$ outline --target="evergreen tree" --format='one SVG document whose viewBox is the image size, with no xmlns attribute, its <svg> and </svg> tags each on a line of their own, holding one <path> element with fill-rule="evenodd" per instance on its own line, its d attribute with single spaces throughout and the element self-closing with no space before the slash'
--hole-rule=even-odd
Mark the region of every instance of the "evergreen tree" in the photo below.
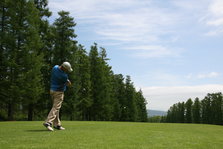
<svg viewBox="0 0 223 149">
<path fill-rule="evenodd" d="M 77 42 L 74 40 L 73 39 L 77 36 L 74 32 L 74 28 L 76 25 L 73 18 L 69 16 L 69 12 L 62 11 L 58 12 L 59 18 L 56 19 L 53 25 L 54 25 L 53 33 L 54 35 L 54 40 L 53 57 L 52 59 L 53 65 L 60 64 L 61 64 L 65 61 L 68 61 L 72 63 L 70 64 L 74 63 L 68 58 L 73 55 L 75 52 L 76 48 L 74 48 Z"/>
<path fill-rule="evenodd" d="M 143 96 L 143 94 L 141 90 L 139 90 L 136 94 L 137 112 L 138 110 L 137 114 L 138 113 L 137 119 L 139 119 L 136 121 L 146 122 L 147 120 L 147 113 L 146 104 L 147 104 L 146 100 Z"/>
<path fill-rule="evenodd" d="M 185 105 L 186 113 L 185 119 L 186 118 L 185 122 L 188 123 L 192 123 L 192 107 L 193 101 L 190 99 L 188 99 Z"/>
<path fill-rule="evenodd" d="M 104 101 L 104 116 L 106 120 L 112 120 L 113 116 L 112 113 L 113 109 L 112 102 L 113 104 L 112 97 L 112 77 L 113 73 L 110 66 L 109 66 L 107 61 L 111 59 L 107 58 L 107 54 L 105 48 L 100 47 L 99 58 L 101 62 L 101 73 L 103 74 L 101 80 L 102 78 L 102 83 L 101 87 L 103 88 L 101 96 L 101 100 L 102 98 Z"/>
<path fill-rule="evenodd" d="M 177 115 L 178 109 L 177 104 L 174 104 L 173 107 L 172 111 L 173 113 L 173 122 L 175 123 L 179 122 L 178 121 L 177 117 L 178 119 L 178 113 Z"/>
<path fill-rule="evenodd" d="M 91 96 L 93 100 L 93 104 L 91 108 L 91 118 L 94 120 L 110 120 L 112 116 L 111 115 L 111 107 L 109 106 L 111 94 L 110 96 L 111 83 L 110 85 L 110 79 L 108 75 L 110 73 L 110 69 L 105 61 L 106 55 L 103 55 L 101 52 L 99 56 L 97 44 L 94 44 L 94 46 L 91 46 L 91 49 L 89 54 L 90 64 L 91 87 Z"/>
<path fill-rule="evenodd" d="M 49 11 L 48 4 L 48 0 L 34 0 L 35 7 L 38 9 L 38 13 L 39 19 L 40 20 L 38 24 L 39 28 L 39 34 L 41 41 L 43 44 L 43 45 L 39 51 L 40 52 L 44 52 L 42 53 L 47 54 L 48 51 L 52 49 L 51 46 L 51 42 L 49 42 L 50 38 L 49 36 L 51 29 L 50 31 L 50 26 L 48 20 L 48 19 L 52 14 L 53 13 Z M 45 61 L 47 62 L 48 62 L 47 59 L 45 56 Z"/>
<path fill-rule="evenodd" d="M 43 89 L 43 85 L 41 83 L 42 78 L 41 71 L 40 71 L 43 64 L 43 58 L 41 54 L 39 53 L 39 49 L 41 49 L 42 44 L 39 35 L 38 31 L 39 27 L 39 20 L 38 11 L 35 7 L 33 2 L 27 2 L 26 9 L 26 14 L 25 18 L 27 23 L 25 27 L 26 31 L 25 42 L 23 46 L 23 55 L 22 64 L 23 66 L 21 74 L 21 78 L 23 82 L 23 91 L 24 89 L 23 96 L 23 104 L 28 106 L 28 120 L 32 120 L 35 107 L 35 105 L 40 97 L 42 93 Z"/>
<path fill-rule="evenodd" d="M 201 116 L 200 115 L 200 103 L 199 98 L 196 98 L 192 107 L 192 113 L 193 117 L 192 115 L 193 119 L 193 123 L 200 123 Z"/>
<path fill-rule="evenodd" d="M 52 13 L 50 11 L 48 7 L 48 0 L 34 0 L 35 7 L 38 9 L 39 19 L 39 35 L 42 43 L 42 47 L 39 49 L 39 53 L 43 54 L 44 63 L 43 64 L 41 70 L 42 75 L 42 79 L 41 82 L 43 82 L 44 86 L 44 91 L 41 97 L 38 102 L 38 103 L 39 104 L 34 106 L 38 109 L 39 113 L 38 113 L 40 118 L 43 119 L 48 112 L 48 108 L 49 110 L 51 106 L 50 101 L 50 96 L 49 92 L 50 88 L 50 78 L 52 66 L 52 54 L 53 44 L 53 40 L 52 25 L 51 27 L 48 20 Z"/>
<path fill-rule="evenodd" d="M 41 19 L 42 20 L 46 22 L 40 22 L 39 24 L 41 27 L 44 23 L 46 25 L 48 24 L 48 20 L 47 19 L 53 14 L 49 11 L 48 4 L 48 0 L 34 0 L 35 7 L 39 10 L 38 13 L 39 11 L 39 16 Z M 43 30 L 42 31 L 43 33 Z"/>
<path fill-rule="evenodd" d="M 171 123 L 172 122 L 171 118 L 171 114 L 170 107 L 167 112 L 166 121 L 167 123 Z"/>
<path fill-rule="evenodd" d="M 215 124 L 222 125 L 223 123 L 223 119 L 222 112 L 223 112 L 222 108 L 223 102 L 223 98 L 222 93 L 211 93 L 213 94 L 208 93 L 203 100 L 199 101 L 199 98 L 196 98 L 194 102 L 190 99 L 187 100 L 186 104 L 182 103 L 175 104 L 169 108 L 168 112 L 166 118 L 165 116 L 166 122 L 172 122 L 170 123 L 179 122 L 183 123 L 182 118 L 186 117 L 185 118 L 184 122 L 189 123 L 198 123 L 211 124 Z M 184 115 L 185 112 L 185 117 Z"/>
<path fill-rule="evenodd" d="M 23 51 L 24 47 L 23 46 L 26 41 L 25 42 L 27 20 L 25 19 L 26 13 L 26 3 L 28 3 L 24 0 L 20 0 L 16 1 L 8 0 L 10 1 L 5 1 L 8 9 L 7 10 L 8 17 L 7 20 L 8 27 L 7 30 L 4 30 L 5 36 L 7 39 L 7 41 L 5 49 L 4 48 L 7 62 L 6 71 L 7 72 L 6 77 L 7 78 L 5 83 L 7 90 L 5 93 L 8 95 L 6 103 L 7 105 L 7 116 L 9 120 L 13 120 L 15 112 L 17 111 L 20 106 L 22 97 L 21 98 L 22 92 L 23 82 L 21 78 L 21 73 L 23 68 L 22 64 L 23 56 Z"/>
<path fill-rule="evenodd" d="M 11 46 L 9 40 L 10 42 L 10 22 L 9 24 L 10 18 L 9 12 L 10 6 L 10 2 L 5 0 L 1 0 L 3 1 L 0 1 L 0 86 L 4 86 L 5 87 L 0 87 L 0 99 L 1 97 L 0 104 L 0 120 L 3 119 L 3 120 L 7 119 L 6 116 L 7 108 L 7 104 L 10 97 L 9 98 L 10 92 L 9 94 L 8 89 L 10 85 L 9 74 L 9 69 L 8 71 L 9 65 L 8 60 L 9 54 L 9 50 Z"/>
<path fill-rule="evenodd" d="M 178 123 L 184 123 L 184 114 L 185 110 L 184 106 L 184 102 L 180 103 L 180 102 L 176 104 L 175 105 L 175 111 L 174 109 L 175 115 L 175 121 Z"/>
<path fill-rule="evenodd" d="M 129 121 L 135 121 L 137 120 L 137 116 L 138 112 L 137 114 L 136 100 L 136 96 L 135 94 L 136 92 L 132 82 L 131 83 L 131 79 L 130 76 L 128 76 L 126 77 L 125 88 L 125 94 L 126 102 L 127 100 L 125 111 L 126 109 L 127 115 L 126 120 Z"/>
<path fill-rule="evenodd" d="M 180 105 L 180 111 L 179 109 L 180 113 L 180 118 L 179 122 L 182 123 L 186 122 L 185 121 L 185 104 L 183 101 Z"/>
<path fill-rule="evenodd" d="M 90 64 L 88 56 L 86 51 L 82 45 L 79 45 L 77 50 L 75 54 L 75 59 L 74 76 L 74 86 L 75 94 L 74 92 L 75 98 L 75 108 L 77 109 L 73 109 L 74 111 L 76 110 L 77 119 L 80 120 L 90 120 L 90 108 L 92 104 L 92 100 L 90 96 L 90 92 L 91 87 L 90 80 Z"/>
<path fill-rule="evenodd" d="M 99 64 L 98 51 L 96 43 L 93 47 L 92 45 L 91 48 L 89 55 L 90 65 L 90 71 L 91 89 L 91 97 L 93 101 L 93 104 L 91 108 L 91 119 L 94 120 L 98 120 L 99 118 L 100 109 L 98 108 L 102 105 L 100 105 L 100 100 L 98 96 L 100 94 L 98 93 L 100 90 L 100 81 L 101 75 L 99 67 L 100 63 Z"/>
<path fill-rule="evenodd" d="M 170 123 L 175 123 L 176 122 L 175 111 L 176 107 L 174 103 L 173 107 L 172 105 L 167 112 L 167 122 Z"/>
<path fill-rule="evenodd" d="M 6 103 L 8 107 L 8 119 L 13 121 L 15 112 L 19 114 L 25 101 L 29 98 L 30 94 L 34 95 L 31 101 L 35 102 L 39 94 L 35 88 L 41 88 L 41 85 L 35 82 L 29 82 L 32 83 L 36 86 L 32 88 L 25 87 L 26 81 L 24 78 L 28 78 L 35 73 L 37 78 L 36 80 L 38 83 L 39 71 L 40 71 L 38 66 L 41 65 L 41 55 L 36 55 L 35 51 L 38 50 L 41 45 L 38 35 L 38 12 L 31 1 L 20 0 L 16 1 L 9 0 L 1 2 L 2 6 L 1 9 L 3 14 L 1 18 L 2 23 L 1 30 L 3 34 L 1 41 L 4 44 L 1 44 L 2 53 L 2 57 L 5 62 L 2 68 L 5 72 L 1 78 L 5 80 L 2 81 L 7 89 L 5 93 L 9 96 L 6 99 Z M 29 56 L 33 57 L 32 62 L 27 60 Z M 31 73 L 30 66 L 34 67 Z M 23 110 L 27 111 L 28 107 Z"/>
<path fill-rule="evenodd" d="M 208 95 L 211 100 L 211 121 L 213 124 L 217 124 L 218 125 L 223 123 L 222 118 L 222 98 L 223 98 L 221 93 L 214 93 L 212 94 L 208 94 Z"/>
<path fill-rule="evenodd" d="M 112 102 L 113 106 L 113 120 L 118 121 L 123 120 L 122 117 L 122 109 L 124 109 L 124 105 L 125 106 L 123 101 L 125 96 L 125 89 L 124 78 L 122 74 L 115 74 L 117 75 L 113 75 L 113 91 L 112 89 L 113 95 L 113 104 Z"/>
<path fill-rule="evenodd" d="M 201 110 L 202 116 L 201 114 L 202 122 L 202 123 L 207 124 L 211 124 L 211 101 L 209 97 L 207 95 L 201 102 Z"/>
</svg>

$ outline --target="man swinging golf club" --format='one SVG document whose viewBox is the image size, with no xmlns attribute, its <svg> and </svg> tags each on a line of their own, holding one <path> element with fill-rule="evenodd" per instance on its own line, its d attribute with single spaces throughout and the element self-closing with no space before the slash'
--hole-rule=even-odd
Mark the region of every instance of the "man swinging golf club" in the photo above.
<svg viewBox="0 0 223 149">
<path fill-rule="evenodd" d="M 59 66 L 60 65 L 55 65 L 52 70 L 51 75 L 51 79 L 50 94 L 52 98 L 53 105 L 51 110 L 49 113 L 47 118 L 43 124 L 49 131 L 53 131 L 54 130 L 52 127 L 53 125 L 55 129 L 61 130 L 65 130 L 66 129 L 62 127 L 61 122 L 59 118 L 59 111 L 61 107 L 64 97 L 64 91 L 66 90 L 66 86 L 71 86 L 71 83 L 68 77 L 67 73 L 73 71 L 69 62 L 63 62 L 63 64 Z"/>
</svg>

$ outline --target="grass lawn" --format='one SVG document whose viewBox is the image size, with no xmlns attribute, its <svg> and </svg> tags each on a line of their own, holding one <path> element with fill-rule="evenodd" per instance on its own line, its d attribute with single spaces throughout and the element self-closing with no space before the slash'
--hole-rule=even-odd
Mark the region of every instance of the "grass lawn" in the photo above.
<svg viewBox="0 0 223 149">
<path fill-rule="evenodd" d="M 62 121 L 63 125 L 67 130 L 61 131 L 56 130 L 52 132 L 47 131 L 40 121 L 36 121 L 32 122 L 0 122 L 0 149 L 6 149 L 10 148 L 15 149 L 36 149 L 34 148 L 43 149 L 107 149 L 223 149 L 223 127 L 214 125 L 186 124 L 170 124 L 148 123 L 111 122 L 96 122 Z"/>
</svg>

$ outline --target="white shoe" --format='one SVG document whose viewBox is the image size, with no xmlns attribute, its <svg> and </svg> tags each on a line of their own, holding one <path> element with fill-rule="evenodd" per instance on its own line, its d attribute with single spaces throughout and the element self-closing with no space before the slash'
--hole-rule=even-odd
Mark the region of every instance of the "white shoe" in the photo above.
<svg viewBox="0 0 223 149">
<path fill-rule="evenodd" d="M 50 131 L 54 131 L 50 124 L 48 123 L 43 123 L 44 126 Z"/>
<path fill-rule="evenodd" d="M 61 126 L 54 126 L 55 129 L 61 130 L 65 130 L 65 128 Z"/>
<path fill-rule="evenodd" d="M 54 131 L 54 129 L 50 126 L 45 127 L 50 131 Z"/>
</svg>

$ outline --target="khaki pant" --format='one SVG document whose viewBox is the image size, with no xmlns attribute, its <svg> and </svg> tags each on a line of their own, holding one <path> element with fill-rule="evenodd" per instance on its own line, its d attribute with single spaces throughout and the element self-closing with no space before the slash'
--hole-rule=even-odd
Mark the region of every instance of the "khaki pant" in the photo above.
<svg viewBox="0 0 223 149">
<path fill-rule="evenodd" d="M 50 94 L 52 99 L 53 105 L 51 110 L 48 115 L 47 119 L 44 121 L 47 123 L 53 124 L 55 126 L 61 126 L 61 122 L 59 118 L 59 113 L 64 97 L 64 92 L 58 91 L 52 91 L 51 89 Z"/>
</svg>

